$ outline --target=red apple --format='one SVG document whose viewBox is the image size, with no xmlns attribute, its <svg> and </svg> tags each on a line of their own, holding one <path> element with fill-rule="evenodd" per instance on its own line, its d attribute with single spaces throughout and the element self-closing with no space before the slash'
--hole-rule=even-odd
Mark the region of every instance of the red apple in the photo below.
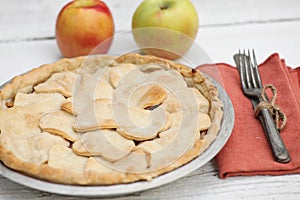
<svg viewBox="0 0 300 200">
<path fill-rule="evenodd" d="M 59 48 L 61 52 L 64 57 L 74 57 L 78 56 L 87 55 L 91 53 L 96 54 L 102 54 L 107 53 L 111 45 L 112 39 L 114 32 L 114 24 L 112 15 L 109 9 L 105 3 L 101 1 L 97 0 L 74 0 L 63 7 L 59 14 L 57 18 L 56 25 L 56 40 Z"/>
<path fill-rule="evenodd" d="M 150 54 L 174 60 L 184 55 L 189 49 L 193 43 L 198 31 L 198 15 L 194 6 L 189 0 L 144 0 L 138 7 L 135 12 L 132 19 L 132 28 L 134 38 L 139 47 L 147 54 Z"/>
</svg>

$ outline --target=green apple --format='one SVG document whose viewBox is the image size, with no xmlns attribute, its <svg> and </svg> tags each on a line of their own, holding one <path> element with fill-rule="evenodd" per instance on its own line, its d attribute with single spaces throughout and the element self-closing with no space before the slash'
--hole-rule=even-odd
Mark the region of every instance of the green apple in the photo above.
<svg viewBox="0 0 300 200">
<path fill-rule="evenodd" d="M 91 53 L 95 54 L 100 53 L 106 53 L 109 49 L 111 45 L 112 41 L 112 37 L 114 33 L 114 23 L 112 15 L 109 9 L 105 3 L 99 0 L 74 0 L 64 6 L 61 10 L 57 18 L 56 25 L 56 40 L 59 48 L 61 52 L 64 57 L 74 57 L 78 56 L 87 55 Z"/>
<path fill-rule="evenodd" d="M 197 12 L 190 0 L 144 0 L 138 7 L 135 12 L 132 19 L 132 29 L 134 38 L 137 44 L 145 54 L 150 54 L 165 58 L 174 60 L 184 55 L 188 50 L 192 44 L 197 34 L 199 25 Z"/>
</svg>

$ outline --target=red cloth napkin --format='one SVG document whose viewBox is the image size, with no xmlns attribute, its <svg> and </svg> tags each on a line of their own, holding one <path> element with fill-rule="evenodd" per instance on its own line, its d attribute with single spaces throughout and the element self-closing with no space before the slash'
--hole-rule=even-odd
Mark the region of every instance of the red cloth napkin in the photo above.
<svg viewBox="0 0 300 200">
<path fill-rule="evenodd" d="M 280 59 L 279 55 L 276 53 L 272 55 L 263 63 L 259 67 L 263 84 L 273 84 L 277 89 L 277 98 L 275 104 L 277 104 L 287 116 L 287 123 L 285 127 L 280 133 L 291 157 L 291 161 L 287 164 L 282 164 L 274 161 L 271 150 L 259 121 L 255 118 L 253 109 L 250 100 L 246 97 L 242 93 L 239 75 L 237 69 L 227 64 L 221 63 L 214 65 L 208 65 L 197 67 L 202 71 L 213 77 L 222 84 L 232 101 L 235 113 L 235 120 L 233 132 L 228 142 L 215 158 L 219 171 L 219 176 L 222 178 L 241 175 L 247 176 L 256 175 L 275 175 L 300 173 L 300 88 L 299 83 L 300 79 L 300 68 L 294 69 L 287 67 L 284 60 Z"/>
</svg>

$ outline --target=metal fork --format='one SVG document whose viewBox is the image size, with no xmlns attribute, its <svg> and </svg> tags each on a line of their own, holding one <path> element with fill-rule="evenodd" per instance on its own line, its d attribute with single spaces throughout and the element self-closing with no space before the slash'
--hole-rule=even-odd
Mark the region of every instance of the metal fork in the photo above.
<svg viewBox="0 0 300 200">
<path fill-rule="evenodd" d="M 246 54 L 245 49 L 242 54 L 239 50 L 239 53 L 234 55 L 234 59 L 236 64 L 239 71 L 243 93 L 250 98 L 252 104 L 254 109 L 262 100 L 261 94 L 263 87 L 260 76 L 258 70 L 255 54 L 253 49 L 252 53 L 252 57 L 250 53 L 250 49 Z M 260 121 L 272 150 L 274 158 L 278 162 L 282 163 L 286 163 L 290 161 L 290 157 L 288 152 L 276 127 L 273 119 L 270 113 L 267 108 L 262 109 L 258 117 Z"/>
</svg>

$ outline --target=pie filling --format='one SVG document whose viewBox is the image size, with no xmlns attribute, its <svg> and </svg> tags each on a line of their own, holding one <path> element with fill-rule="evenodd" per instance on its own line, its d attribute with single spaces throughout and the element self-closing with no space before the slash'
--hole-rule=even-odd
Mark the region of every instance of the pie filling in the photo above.
<svg viewBox="0 0 300 200">
<path fill-rule="evenodd" d="M 5 165 L 22 173 L 45 180 L 66 184 L 91 185 L 106 185 L 128 183 L 143 180 L 148 180 L 173 170 L 189 162 L 197 157 L 208 148 L 218 134 L 223 114 L 222 103 L 219 99 L 216 87 L 202 74 L 183 65 L 151 56 L 144 56 L 136 54 L 128 54 L 119 57 L 101 56 L 80 57 L 71 59 L 63 59 L 55 63 L 42 66 L 27 73 L 16 77 L 2 88 L 1 93 L 2 108 L 0 112 L 0 158 Z"/>
</svg>

